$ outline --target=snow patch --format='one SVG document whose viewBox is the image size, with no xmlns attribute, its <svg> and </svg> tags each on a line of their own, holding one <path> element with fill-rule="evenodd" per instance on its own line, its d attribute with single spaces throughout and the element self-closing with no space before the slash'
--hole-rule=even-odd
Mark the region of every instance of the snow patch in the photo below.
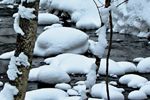
<svg viewBox="0 0 150 100">
<path fill-rule="evenodd" d="M 44 63 L 45 61 L 48 65 L 49 63 L 51 67 L 55 68 L 60 69 L 68 73 L 81 74 L 88 73 L 90 70 L 95 61 L 95 59 L 86 57 L 86 56 L 75 54 L 67 53 L 63 53 L 65 54 L 61 54 L 55 57 L 45 59 Z"/>
<path fill-rule="evenodd" d="M 43 89 L 39 89 L 27 92 L 25 98 L 25 100 L 62 100 L 62 98 L 68 97 L 68 94 L 62 90 L 53 88 L 45 88 Z"/>
<path fill-rule="evenodd" d="M 60 89 L 65 90 L 71 89 L 71 86 L 69 84 L 63 83 L 58 83 L 60 84 L 56 84 L 55 87 L 56 88 Z"/>
<path fill-rule="evenodd" d="M 10 85 L 9 83 L 5 83 L 4 87 L 3 88 L 0 93 L 0 99 L 3 100 L 14 100 L 14 95 L 17 95 L 18 93 L 18 89 L 14 86 Z"/>
<path fill-rule="evenodd" d="M 150 71 L 150 57 L 148 57 L 142 60 L 138 63 L 137 68 L 138 72 L 143 73 L 149 73 Z"/>
<path fill-rule="evenodd" d="M 71 80 L 68 74 L 65 72 L 59 69 L 53 68 L 48 65 L 44 65 L 42 66 L 38 67 L 40 68 L 34 68 L 30 70 L 29 77 L 29 81 L 38 81 L 50 84 L 54 84 L 58 83 L 69 82 Z"/>
<path fill-rule="evenodd" d="M 139 88 L 145 83 L 149 81 L 145 78 L 141 76 L 133 74 L 128 74 L 126 75 L 125 75 L 121 77 L 120 76 L 119 82 L 122 84 L 127 84 L 129 88 L 130 87 L 135 88 Z"/>
<path fill-rule="evenodd" d="M 14 55 L 15 51 L 9 51 L 11 52 L 7 52 L 0 55 L 0 59 L 9 59 Z"/>
<path fill-rule="evenodd" d="M 98 83 L 100 84 L 95 84 L 92 88 L 91 93 L 92 97 L 102 98 L 103 99 L 107 99 L 106 84 L 104 83 Z M 112 100 L 124 100 L 124 97 L 122 93 L 124 90 L 125 89 L 115 87 L 110 85 L 109 84 L 110 98 Z M 102 92 L 99 91 L 100 89 L 101 91 Z"/>
<path fill-rule="evenodd" d="M 141 91 L 137 90 L 130 92 L 128 96 L 128 99 L 133 100 L 143 100 L 147 99 L 147 97 L 145 93 Z"/>
<path fill-rule="evenodd" d="M 54 27 L 56 28 L 51 28 L 47 30 L 40 34 L 36 41 L 34 51 L 34 55 L 41 56 L 48 56 L 57 54 L 62 53 L 80 53 L 78 54 L 82 53 L 85 53 L 88 49 L 89 44 L 88 42 L 88 38 L 90 38 L 86 35 L 87 34 L 79 30 L 73 28 L 65 27 Z"/>
<path fill-rule="evenodd" d="M 125 74 L 125 70 L 124 72 L 123 68 L 120 67 L 118 63 L 110 59 L 109 60 L 109 67 L 108 74 L 112 76 L 113 75 L 121 75 Z M 100 73 L 98 74 L 106 75 L 106 59 L 101 59 L 100 67 L 98 72 Z"/>
<path fill-rule="evenodd" d="M 59 18 L 55 15 L 48 13 L 39 13 L 38 18 L 38 24 L 41 25 L 47 25 L 57 23 L 59 22 Z"/>
<path fill-rule="evenodd" d="M 18 13 L 21 17 L 22 18 L 29 19 L 27 20 L 34 19 L 36 16 L 32 13 L 36 10 L 33 8 L 27 8 L 21 5 L 19 5 L 18 9 Z"/>
</svg>

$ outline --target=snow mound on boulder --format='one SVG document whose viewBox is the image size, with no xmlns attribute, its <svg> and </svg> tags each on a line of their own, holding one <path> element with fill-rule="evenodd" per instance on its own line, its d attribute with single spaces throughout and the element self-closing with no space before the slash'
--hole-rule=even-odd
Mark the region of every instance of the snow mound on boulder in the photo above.
<svg viewBox="0 0 150 100">
<path fill-rule="evenodd" d="M 121 68 L 126 72 L 124 73 L 135 72 L 136 72 L 137 68 L 136 70 L 136 65 L 133 63 L 125 61 L 120 61 L 122 62 L 117 62 Z"/>
<path fill-rule="evenodd" d="M 141 91 L 143 91 L 146 95 L 150 96 L 150 81 L 148 82 L 141 87 L 140 90 Z"/>
<path fill-rule="evenodd" d="M 63 98 L 68 97 L 68 94 L 62 90 L 53 88 L 47 88 L 43 89 L 33 90 L 26 93 L 25 100 L 61 100 Z"/>
<path fill-rule="evenodd" d="M 55 57 L 45 59 L 45 61 L 48 65 L 49 63 L 51 67 L 54 67 L 62 70 L 68 73 L 77 73 L 79 74 L 88 73 L 92 66 L 92 65 L 95 61 L 95 59 L 86 57 L 86 56 L 75 54 L 67 53 L 63 53 L 65 54 L 61 54 Z"/>
<path fill-rule="evenodd" d="M 130 92 L 128 96 L 128 99 L 133 100 L 143 100 L 147 99 L 147 97 L 145 93 L 142 91 L 137 90 Z"/>
<path fill-rule="evenodd" d="M 56 54 L 69 52 L 70 53 L 85 53 L 88 49 L 89 44 L 88 41 L 88 37 L 89 39 L 88 35 L 87 35 L 83 32 L 79 30 L 73 28 L 65 27 L 57 27 L 55 28 L 51 28 L 47 30 L 40 34 L 36 41 L 34 50 L 34 54 L 38 56 L 47 56 L 54 55 Z"/>
<path fill-rule="evenodd" d="M 120 67 L 118 63 L 110 59 L 109 60 L 109 73 L 108 71 L 109 75 L 121 75 L 125 74 L 125 71 Z M 99 70 L 99 74 L 106 75 L 106 59 L 101 59 L 101 62 Z"/>
<path fill-rule="evenodd" d="M 91 92 L 92 97 L 103 98 L 103 99 L 107 99 L 106 84 L 104 83 L 98 83 L 100 84 L 96 84 L 92 87 Z M 125 89 L 115 87 L 111 85 L 109 85 L 110 97 L 111 100 L 124 100 L 124 97 L 122 93 L 124 90 Z"/>
<path fill-rule="evenodd" d="M 143 73 L 149 73 L 150 71 L 150 57 L 148 57 L 142 60 L 138 63 L 137 68 L 138 72 Z"/>
<path fill-rule="evenodd" d="M 133 74 L 128 74 L 126 75 L 125 75 L 121 77 L 120 76 L 119 82 L 122 84 L 127 84 L 129 88 L 130 87 L 135 88 L 139 88 L 145 83 L 149 81 L 145 78 L 141 76 Z"/>
<path fill-rule="evenodd" d="M 39 13 L 38 18 L 38 24 L 41 25 L 47 25 L 57 23 L 59 22 L 59 18 L 55 15 L 48 13 Z"/>
<path fill-rule="evenodd" d="M 45 65 L 43 66 L 42 66 L 38 68 L 34 68 L 30 70 L 29 77 L 29 81 L 38 81 L 51 84 L 61 83 L 65 82 L 69 82 L 71 80 L 68 74 L 65 72 L 59 69 L 60 70 L 56 69 L 49 67 L 51 66 Z"/>
<path fill-rule="evenodd" d="M 50 9 L 56 9 L 67 12 L 70 14 L 71 18 L 72 21 L 75 22 L 77 27 L 83 29 L 92 29 L 97 28 L 101 26 L 101 22 L 99 16 L 98 11 L 95 4 L 92 0 L 86 0 L 86 2 L 82 0 L 52 0 L 51 3 L 50 7 L 52 8 Z M 97 4 L 100 4 L 98 1 Z"/>
</svg>

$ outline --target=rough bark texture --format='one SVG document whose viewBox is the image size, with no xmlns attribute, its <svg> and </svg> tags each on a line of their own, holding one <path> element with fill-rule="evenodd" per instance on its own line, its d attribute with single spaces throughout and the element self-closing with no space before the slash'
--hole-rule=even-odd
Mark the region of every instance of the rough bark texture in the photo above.
<svg viewBox="0 0 150 100">
<path fill-rule="evenodd" d="M 25 34 L 24 36 L 23 36 L 19 34 L 17 35 L 16 46 L 15 56 L 18 57 L 21 52 L 25 52 L 23 53 L 28 56 L 28 60 L 30 64 L 32 64 L 32 60 L 33 50 L 35 42 L 35 40 L 37 29 L 37 19 L 38 17 L 34 18 L 36 19 L 32 19 L 28 20 L 23 18 L 20 18 L 20 22 L 19 24 Z M 11 84 L 15 86 L 16 86 L 19 91 L 18 95 L 15 96 L 15 100 L 24 100 L 25 95 L 28 81 L 27 82 L 28 78 L 29 71 L 31 67 L 30 65 L 28 68 L 21 65 L 22 66 L 17 66 L 20 72 L 21 70 L 22 74 L 23 75 L 21 75 L 14 81 L 10 81 Z M 34 8 L 36 9 L 34 13 L 37 17 L 38 16 L 39 2 L 39 0 L 34 0 L 36 1 L 32 3 L 28 3 L 24 2 L 23 5 L 24 6 L 30 8 Z"/>
</svg>

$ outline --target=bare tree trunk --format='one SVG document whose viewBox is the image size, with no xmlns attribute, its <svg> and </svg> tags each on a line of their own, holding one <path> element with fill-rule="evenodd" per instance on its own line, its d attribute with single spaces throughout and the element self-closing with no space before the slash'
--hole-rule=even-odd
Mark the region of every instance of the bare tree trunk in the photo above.
<svg viewBox="0 0 150 100">
<path fill-rule="evenodd" d="M 34 2 L 27 3 L 27 0 L 21 4 L 25 7 L 29 8 L 33 8 L 36 10 L 33 12 L 36 16 L 37 17 L 33 19 L 29 19 L 29 20 L 24 18 L 20 18 L 20 22 L 19 24 L 21 28 L 25 34 L 25 35 L 18 34 L 17 37 L 16 43 L 16 47 L 15 56 L 18 57 L 21 52 L 25 52 L 23 53 L 28 57 L 28 61 L 30 64 L 30 66 L 28 67 L 22 66 L 24 65 L 17 66 L 19 71 L 23 73 L 22 74 L 17 76 L 19 77 L 14 80 L 15 81 L 10 81 L 10 84 L 14 85 L 15 86 L 16 86 L 19 91 L 19 93 L 15 96 L 15 100 L 24 100 L 27 86 L 28 81 L 28 77 L 29 71 L 31 67 L 32 61 L 33 50 L 35 42 L 35 40 L 37 29 L 37 24 L 39 5 L 39 0 L 35 0 Z"/>
</svg>

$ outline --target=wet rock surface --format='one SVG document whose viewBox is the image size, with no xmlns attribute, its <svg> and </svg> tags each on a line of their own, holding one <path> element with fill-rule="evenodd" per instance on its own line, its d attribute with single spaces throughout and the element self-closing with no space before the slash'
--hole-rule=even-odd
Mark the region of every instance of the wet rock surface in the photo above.
<svg viewBox="0 0 150 100">
<path fill-rule="evenodd" d="M 146 39 L 140 39 L 134 36 L 125 34 L 119 34 L 115 33 L 113 37 L 112 49 L 110 58 L 116 61 L 132 61 L 134 58 L 139 57 L 149 57 L 150 55 L 150 45 L 148 45 L 148 40 Z M 15 48 L 16 35 L 13 29 L 13 18 L 11 17 L 12 15 L 15 11 L 13 8 L 13 10 L 4 6 L 5 5 L 0 5 L 0 54 L 16 49 Z M 8 82 L 8 79 L 6 74 L 8 63 L 9 65 L 9 60 L 4 60 L 0 59 L 0 81 L 4 82 Z M 28 89 L 29 90 L 33 90 L 38 88 L 47 87 L 53 87 L 53 85 L 49 85 L 41 83 L 33 82 L 29 82 Z M 85 80 L 85 75 L 70 75 L 72 80 L 71 81 L 70 83 L 72 86 L 75 85 L 75 82 L 83 80 Z M 37 67 L 43 64 L 42 62 L 44 59 L 45 58 L 38 57 L 34 57 L 33 62 L 33 67 Z M 124 92 L 126 99 L 129 92 L 131 92 L 133 89 L 126 86 L 118 83 L 118 86 L 116 87 L 120 87 L 125 89 L 125 92 Z M 97 37 L 94 33 L 94 31 L 86 31 L 89 35 L 91 40 L 92 39 L 96 41 L 97 41 Z M 40 26 L 39 25 L 37 34 L 39 35 L 43 30 L 43 27 L 45 26 Z M 99 82 L 105 80 L 105 76 L 100 76 L 99 78 L 98 76 L 97 82 Z M 150 75 L 148 74 L 141 74 L 139 75 L 146 77 L 149 81 L 150 79 Z M 114 78 L 110 77 L 109 80 L 112 81 L 116 81 L 118 82 L 119 76 L 118 78 Z M 107 54 L 107 48 L 104 56 L 105 58 Z M 109 33 L 108 35 L 108 41 L 109 39 Z M 2 88 L 3 87 L 0 87 L 0 91 Z M 136 73 L 134 74 L 138 74 L 140 73 Z"/>
</svg>

